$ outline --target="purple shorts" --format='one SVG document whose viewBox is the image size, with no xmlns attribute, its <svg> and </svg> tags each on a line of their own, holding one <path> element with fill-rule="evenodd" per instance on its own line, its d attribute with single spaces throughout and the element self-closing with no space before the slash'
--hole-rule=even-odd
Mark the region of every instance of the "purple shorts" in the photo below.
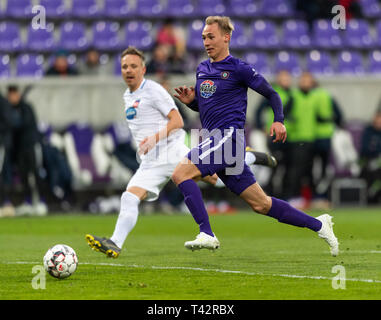
<svg viewBox="0 0 381 320">
<path fill-rule="evenodd" d="M 203 141 L 196 147 L 190 150 L 186 157 L 200 170 L 202 177 L 210 175 L 216 174 L 233 193 L 239 195 L 248 187 L 256 182 L 254 175 L 245 161 L 245 143 L 244 130 L 232 127 L 221 131 L 217 129 L 205 134 Z"/>
</svg>

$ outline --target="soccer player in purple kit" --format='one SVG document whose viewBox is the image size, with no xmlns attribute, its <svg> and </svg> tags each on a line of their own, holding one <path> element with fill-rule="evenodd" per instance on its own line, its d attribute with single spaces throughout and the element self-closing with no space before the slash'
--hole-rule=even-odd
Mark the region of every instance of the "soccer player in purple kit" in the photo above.
<svg viewBox="0 0 381 320">
<path fill-rule="evenodd" d="M 172 175 L 172 179 L 184 195 L 184 200 L 199 228 L 200 232 L 195 240 L 185 242 L 185 247 L 192 250 L 205 248 L 213 250 L 218 248 L 220 244 L 210 225 L 208 215 L 202 197 L 201 191 L 195 181 L 202 177 L 216 173 L 228 188 L 249 204 L 253 211 L 276 219 L 280 222 L 300 227 L 305 227 L 317 232 L 318 236 L 327 242 L 332 256 L 337 256 L 339 251 L 339 243 L 333 232 L 331 215 L 325 214 L 315 218 L 292 207 L 285 201 L 266 195 L 256 180 L 250 169 L 244 162 L 245 145 L 243 131 L 246 119 L 247 99 L 247 89 L 250 88 L 268 99 L 274 113 L 274 121 L 270 129 L 270 135 L 275 137 L 273 142 L 285 142 L 287 135 L 286 130 L 283 124 L 283 107 L 279 96 L 269 84 L 252 66 L 241 60 L 229 54 L 229 44 L 234 28 L 229 17 L 211 16 L 206 18 L 205 25 L 202 33 L 203 43 L 209 59 L 200 63 L 196 72 L 196 87 L 181 86 L 175 89 L 176 93 L 175 97 L 192 109 L 199 112 L 203 129 L 207 130 L 209 134 L 198 147 L 193 148 L 183 160 L 177 166 Z M 242 168 L 239 172 L 233 170 L 237 168 Z"/>
</svg>

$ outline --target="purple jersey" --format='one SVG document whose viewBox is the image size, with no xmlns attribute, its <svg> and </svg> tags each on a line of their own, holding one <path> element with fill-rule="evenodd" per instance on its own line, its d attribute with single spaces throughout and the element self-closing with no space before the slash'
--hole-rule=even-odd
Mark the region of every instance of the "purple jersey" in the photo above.
<svg viewBox="0 0 381 320">
<path fill-rule="evenodd" d="M 279 96 L 276 93 L 268 84 L 266 80 L 249 64 L 239 59 L 229 55 L 224 60 L 212 63 L 209 59 L 200 63 L 197 69 L 196 76 L 196 85 L 195 89 L 196 97 L 193 105 L 197 104 L 201 122 L 203 127 L 209 130 L 216 129 L 223 129 L 233 127 L 243 130 L 246 119 L 247 99 L 247 89 L 250 88 L 265 96 L 274 101 L 272 104 L 273 108 L 278 108 L 278 113 L 275 112 L 275 121 L 283 122 L 283 116 L 282 107 Z M 264 84 L 266 89 L 265 94 L 263 91 Z"/>
</svg>

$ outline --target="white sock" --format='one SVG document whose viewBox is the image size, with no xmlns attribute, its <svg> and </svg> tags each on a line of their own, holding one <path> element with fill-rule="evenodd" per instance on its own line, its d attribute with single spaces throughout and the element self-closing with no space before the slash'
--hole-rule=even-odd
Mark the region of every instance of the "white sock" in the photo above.
<svg viewBox="0 0 381 320">
<path fill-rule="evenodd" d="M 249 166 L 255 163 L 256 159 L 256 157 L 254 153 L 250 152 L 246 152 L 245 159 L 245 163 Z"/>
<path fill-rule="evenodd" d="M 140 200 L 135 194 L 125 191 L 121 197 L 121 202 L 120 211 L 112 237 L 110 239 L 121 249 L 126 238 L 136 224 L 138 216 L 139 210 L 138 212 L 138 207 Z"/>
<path fill-rule="evenodd" d="M 215 185 L 215 187 L 220 188 L 225 187 L 225 185 L 221 179 L 219 178 L 218 177 Z"/>
</svg>

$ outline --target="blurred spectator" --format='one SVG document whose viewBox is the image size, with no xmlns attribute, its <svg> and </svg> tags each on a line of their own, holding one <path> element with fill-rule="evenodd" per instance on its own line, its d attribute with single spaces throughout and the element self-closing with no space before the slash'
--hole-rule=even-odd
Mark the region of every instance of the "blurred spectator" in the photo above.
<svg viewBox="0 0 381 320">
<path fill-rule="evenodd" d="M 346 17 L 347 19 L 356 18 L 360 18 L 363 16 L 362 13 L 360 2 L 359 0 L 339 0 L 338 3 L 338 4 L 343 6 L 345 9 Z"/>
<path fill-rule="evenodd" d="M 316 135 L 316 114 L 314 89 L 315 83 L 313 77 L 309 72 L 303 72 L 299 79 L 299 86 L 292 91 L 291 97 L 284 108 L 284 113 L 287 120 L 286 126 L 288 137 L 290 162 L 290 167 L 286 175 L 286 180 L 288 184 L 286 198 L 289 198 L 295 207 L 301 208 L 305 208 L 309 205 L 312 195 L 307 192 L 311 190 L 313 185 L 312 171 L 314 150 L 314 143 Z M 299 196 L 303 195 L 303 199 Z"/>
<path fill-rule="evenodd" d="M 336 101 L 326 89 L 319 87 L 317 82 L 314 79 L 315 85 L 314 94 L 315 98 L 316 118 L 316 135 L 314 145 L 314 166 L 319 169 L 318 174 L 315 181 L 313 190 L 316 196 L 322 200 L 327 200 L 327 194 L 330 183 L 327 174 L 327 170 L 331 148 L 332 137 L 336 126 L 342 127 L 342 113 Z"/>
<path fill-rule="evenodd" d="M 178 60 L 182 60 L 184 57 L 186 45 L 185 44 L 185 35 L 183 30 L 175 25 L 175 21 L 171 18 L 167 18 L 164 22 L 161 28 L 158 32 L 156 41 L 157 45 L 168 45 L 170 50 L 169 53 L 169 59 L 173 62 Z"/>
<path fill-rule="evenodd" d="M 280 179 L 279 176 L 285 173 L 288 167 L 288 154 L 287 149 L 288 143 L 281 144 L 277 143 L 272 143 L 273 138 L 269 136 L 270 125 L 273 123 L 274 115 L 268 100 L 263 98 L 255 109 L 255 127 L 260 130 L 264 131 L 268 138 L 267 145 L 271 153 L 278 161 L 278 165 L 272 172 L 269 185 L 265 188 L 267 192 L 279 197 L 283 196 L 283 191 L 287 187 L 285 184 L 285 179 Z M 287 104 L 291 96 L 292 76 L 287 70 L 280 70 L 276 77 L 276 82 L 272 85 L 281 98 L 283 106 Z M 276 181 L 281 181 L 283 185 L 277 185 Z M 285 125 L 287 125 L 287 120 L 285 120 Z"/>
<path fill-rule="evenodd" d="M 362 139 L 360 155 L 362 170 L 361 176 L 367 181 L 368 187 L 368 197 L 370 202 L 374 202 L 381 203 L 381 107 L 376 112 L 373 118 L 372 124 L 368 125 L 363 132 Z"/>
<path fill-rule="evenodd" d="M 295 0 L 295 6 L 296 10 L 301 12 L 305 15 L 305 20 L 309 23 L 310 29 L 313 21 L 317 19 L 330 19 L 333 17 L 331 11 L 333 6 L 337 5 L 339 1 L 337 0 L 317 0 L 311 1 L 299 0 Z"/>
<path fill-rule="evenodd" d="M 81 65 L 80 68 L 80 74 L 83 75 L 87 75 L 96 76 L 103 75 L 107 74 L 108 70 L 106 70 L 105 65 L 101 63 L 101 56 L 99 52 L 95 49 L 91 49 L 87 51 L 84 61 Z"/>
<path fill-rule="evenodd" d="M 170 61 L 170 46 L 162 44 L 163 45 L 157 45 L 154 49 L 153 54 L 151 59 L 147 65 L 147 74 L 155 74 L 161 76 L 166 74 L 177 73 L 185 73 L 182 65 L 178 65 Z"/>
<path fill-rule="evenodd" d="M 42 164 L 38 161 L 42 158 L 39 140 L 39 135 L 36 118 L 32 106 L 25 102 L 17 86 L 11 85 L 8 88 L 7 98 L 11 106 L 10 118 L 11 128 L 11 147 L 9 157 L 7 155 L 8 166 L 8 170 L 13 170 L 13 164 L 17 167 L 20 178 L 23 191 L 23 196 L 25 203 L 16 210 L 19 215 L 32 214 L 43 215 L 47 213 L 46 205 L 40 201 L 40 191 L 41 183 L 38 171 Z"/>
<path fill-rule="evenodd" d="M 69 76 L 78 75 L 78 70 L 74 67 L 69 65 L 68 60 L 68 55 L 66 51 L 62 50 L 56 53 L 54 62 L 52 66 L 48 68 L 48 69 L 45 74 L 45 75 L 50 76 Z"/>
<path fill-rule="evenodd" d="M 9 117 L 10 111 L 10 106 L 7 100 L 0 94 L 0 217 L 6 216 L 10 216 L 14 215 L 14 210 L 12 206 L 8 202 L 8 196 L 6 193 L 6 188 L 3 181 L 4 179 L 3 174 L 4 162 L 6 155 L 9 151 L 10 141 L 10 134 L 11 126 Z"/>
</svg>

